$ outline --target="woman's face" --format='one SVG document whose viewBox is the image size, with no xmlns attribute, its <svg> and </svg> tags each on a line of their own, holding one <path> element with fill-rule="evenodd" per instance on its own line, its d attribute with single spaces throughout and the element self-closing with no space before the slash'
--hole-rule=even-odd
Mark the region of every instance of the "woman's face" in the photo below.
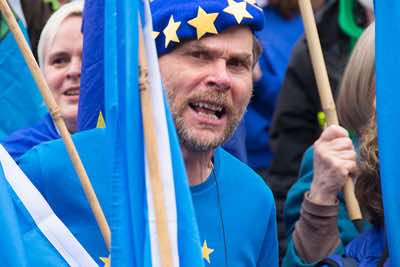
<svg viewBox="0 0 400 267">
<path fill-rule="evenodd" d="M 83 38 L 81 32 L 81 28 L 82 18 L 79 16 L 72 16 L 65 19 L 60 26 L 59 30 L 55 36 L 53 44 L 48 44 L 49 46 L 46 50 L 44 58 L 44 75 L 57 103 L 60 107 L 61 113 L 67 125 L 68 130 L 73 133 L 76 129 L 76 123 L 78 104 L 80 89 L 80 83 L 81 65 Z"/>
</svg>

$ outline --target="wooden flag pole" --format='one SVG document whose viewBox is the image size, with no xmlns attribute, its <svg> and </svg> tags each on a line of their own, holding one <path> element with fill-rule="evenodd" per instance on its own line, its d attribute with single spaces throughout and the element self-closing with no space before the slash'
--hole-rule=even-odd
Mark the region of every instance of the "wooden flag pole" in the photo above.
<svg viewBox="0 0 400 267">
<path fill-rule="evenodd" d="M 334 101 L 333 99 L 326 68 L 321 47 L 317 29 L 311 2 L 310 0 L 298 0 L 299 5 L 304 25 L 305 32 L 309 49 L 317 85 L 321 101 L 321 105 L 326 117 L 327 125 L 339 125 Z M 348 179 L 344 187 L 344 195 L 349 218 L 354 221 L 361 220 L 362 216 L 360 208 L 354 192 L 354 184 L 352 179 Z"/>
<path fill-rule="evenodd" d="M 78 153 L 63 119 L 58 106 L 48 86 L 27 42 L 24 37 L 10 8 L 5 0 L 0 0 L 0 5 L 1 11 L 22 53 L 25 60 L 42 95 L 57 128 L 66 146 L 67 151 L 71 159 L 72 163 L 79 178 L 93 213 L 98 224 L 108 249 L 110 249 L 111 237 L 110 229 L 100 205 Z"/>
<path fill-rule="evenodd" d="M 157 146 L 157 136 L 153 116 L 153 111 L 150 93 L 149 90 L 150 86 L 148 80 L 148 67 L 145 50 L 142 27 L 139 19 L 139 54 L 140 76 L 140 87 L 141 107 L 144 133 L 147 161 L 155 214 L 157 232 L 159 243 L 159 247 L 161 260 L 160 261 L 164 267 L 172 267 L 173 263 L 172 250 L 168 228 L 167 216 L 165 211 L 163 185 L 161 180 L 161 176 Z"/>
</svg>

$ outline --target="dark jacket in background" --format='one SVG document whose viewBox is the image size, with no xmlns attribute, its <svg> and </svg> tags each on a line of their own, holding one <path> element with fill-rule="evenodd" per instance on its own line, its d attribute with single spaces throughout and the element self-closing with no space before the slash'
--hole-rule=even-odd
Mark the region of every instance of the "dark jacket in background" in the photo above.
<svg viewBox="0 0 400 267">
<path fill-rule="evenodd" d="M 32 50 L 36 59 L 37 59 L 37 48 L 41 32 L 48 19 L 54 11 L 51 4 L 47 3 L 43 0 L 21 0 L 21 4 L 27 25 L 27 28 Z"/>
<path fill-rule="evenodd" d="M 299 168 L 303 153 L 321 135 L 321 127 L 317 118 L 318 113 L 322 111 L 309 53 L 306 41 L 303 37 L 295 46 L 278 99 L 270 130 L 270 145 L 274 155 L 271 166 L 266 175 L 266 179 L 274 194 L 277 203 L 279 235 L 281 254 L 284 254 L 285 231 L 283 221 L 283 210 L 287 192 L 297 178 Z M 341 31 L 338 20 L 339 8 L 338 1 L 331 1 L 317 14 L 317 25 L 330 82 L 334 96 L 337 95 L 339 83 L 350 53 L 350 38 Z"/>
</svg>

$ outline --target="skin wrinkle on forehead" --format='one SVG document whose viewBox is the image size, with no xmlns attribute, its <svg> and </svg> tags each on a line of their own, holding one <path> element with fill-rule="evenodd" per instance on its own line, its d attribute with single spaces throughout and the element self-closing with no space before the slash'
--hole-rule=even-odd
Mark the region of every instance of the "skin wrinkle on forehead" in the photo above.
<svg viewBox="0 0 400 267">
<path fill-rule="evenodd" d="M 208 43 L 205 44 L 200 41 L 193 41 L 186 43 L 186 45 L 178 48 L 176 52 L 182 54 L 187 52 L 196 51 L 206 52 L 213 56 L 217 58 L 221 58 L 227 60 L 230 58 L 236 58 L 240 59 L 244 61 L 250 65 L 253 65 L 253 54 L 248 52 L 244 51 L 233 50 L 228 46 L 223 49 L 212 44 Z"/>
</svg>

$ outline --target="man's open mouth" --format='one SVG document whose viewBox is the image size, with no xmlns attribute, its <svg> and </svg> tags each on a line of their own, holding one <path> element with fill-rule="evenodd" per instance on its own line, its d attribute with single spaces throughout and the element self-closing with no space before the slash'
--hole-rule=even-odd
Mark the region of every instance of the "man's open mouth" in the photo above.
<svg viewBox="0 0 400 267">
<path fill-rule="evenodd" d="M 190 102 L 189 105 L 194 111 L 200 115 L 205 116 L 211 119 L 216 120 L 220 119 L 225 115 L 226 111 L 225 107 L 222 105 L 214 103 L 207 102 L 203 102 L 197 101 L 199 102 Z"/>
</svg>

